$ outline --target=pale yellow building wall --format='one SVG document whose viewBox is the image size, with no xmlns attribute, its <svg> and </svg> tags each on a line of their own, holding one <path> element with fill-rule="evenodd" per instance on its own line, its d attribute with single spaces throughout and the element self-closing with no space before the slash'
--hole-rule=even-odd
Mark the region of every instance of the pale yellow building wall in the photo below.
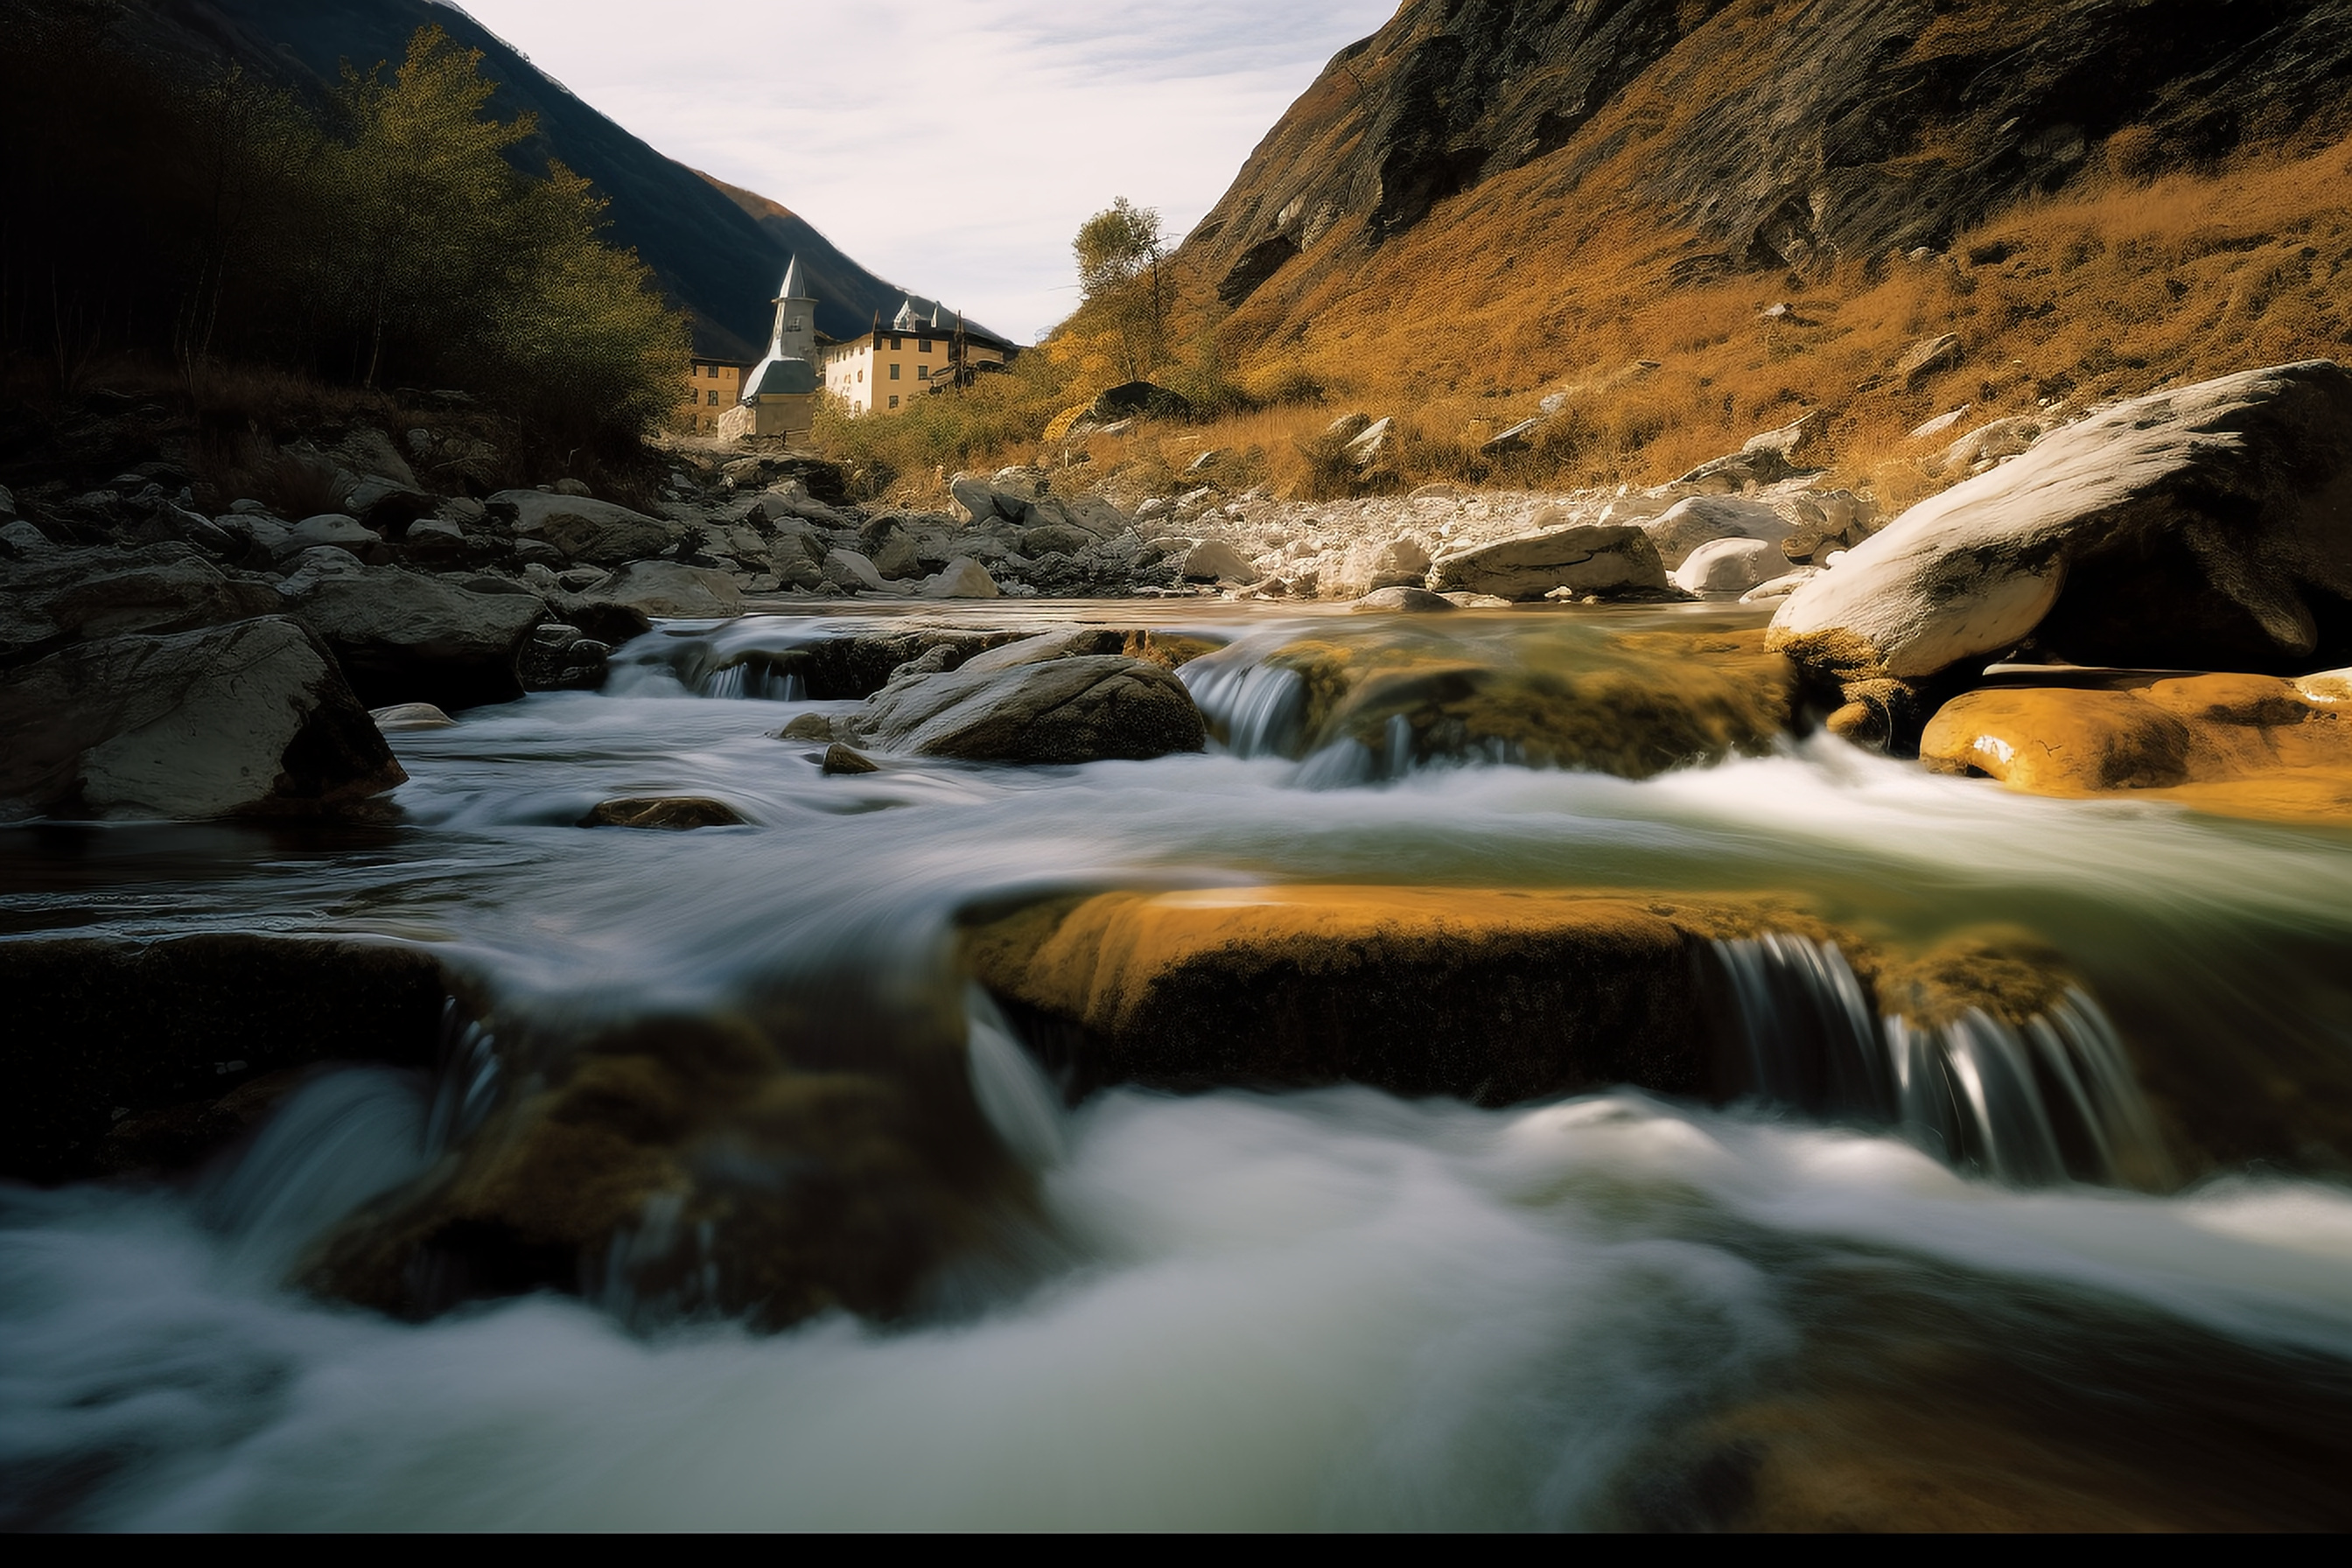
<svg viewBox="0 0 2352 1568">
<path fill-rule="evenodd" d="M 745 366 L 728 362 L 697 359 L 690 363 L 686 396 L 677 411 L 679 426 L 696 434 L 716 434 L 719 418 L 739 401 Z"/>
</svg>

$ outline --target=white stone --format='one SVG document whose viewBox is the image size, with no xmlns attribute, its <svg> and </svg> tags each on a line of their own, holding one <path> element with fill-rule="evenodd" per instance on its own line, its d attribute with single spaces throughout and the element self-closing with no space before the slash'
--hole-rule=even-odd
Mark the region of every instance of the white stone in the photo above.
<svg viewBox="0 0 2352 1568">
<path fill-rule="evenodd" d="M 1704 543 L 1691 552 L 1674 573 L 1674 584 L 1685 592 L 1707 595 L 1737 595 L 1757 587 L 1769 576 L 1780 574 L 1788 563 L 1776 544 L 1753 538 L 1721 538 Z"/>
</svg>

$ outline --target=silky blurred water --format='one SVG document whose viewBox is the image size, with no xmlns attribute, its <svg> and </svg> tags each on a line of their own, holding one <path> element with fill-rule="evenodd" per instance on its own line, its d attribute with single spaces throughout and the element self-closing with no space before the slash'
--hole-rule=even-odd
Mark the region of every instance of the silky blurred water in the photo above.
<svg viewBox="0 0 2352 1568">
<path fill-rule="evenodd" d="M 309 1237 L 421 1161 L 433 1085 L 372 1068 L 312 1083 L 238 1163 L 180 1188 L 0 1191 L 0 1516 L 18 1525 L 152 1528 L 1694 1527 L 1745 1522 L 2336 1525 L 2352 1514 L 2352 1197 L 2324 1137 L 2261 1160 L 2184 1158 L 2185 1186 L 2159 1193 L 1971 1180 L 1903 1142 L 1756 1106 L 1713 1110 L 1622 1092 L 1504 1111 L 1399 1101 L 1363 1089 L 1180 1099 L 1118 1090 L 1065 1110 L 993 1018 L 979 1016 L 972 1045 L 983 1107 L 1045 1184 L 1033 1270 L 890 1330 L 834 1318 L 767 1337 L 722 1321 L 635 1326 L 581 1300 L 525 1297 L 415 1327 L 302 1299 L 280 1281 Z M 1027 890 L 1300 880 L 1770 891 L 1910 941 L 2004 922 L 2063 952 L 2118 1029 L 2159 1110 L 2190 1094 L 2239 1093 L 2257 1123 L 2341 1081 L 2352 1040 L 2352 835 L 2201 817 L 2158 803 L 2039 801 L 1817 741 L 1642 782 L 1500 765 L 1449 765 L 1339 789 L 1280 748 L 1041 770 L 898 762 L 871 775 L 824 776 L 814 746 L 770 738 L 794 714 L 847 705 L 699 695 L 709 668 L 840 625 L 780 620 L 657 634 L 693 649 L 639 645 L 614 694 L 541 696 L 392 739 L 411 775 L 397 823 L 338 829 L 58 825 L 0 834 L 0 932 L 358 931 L 431 942 L 507 999 L 580 1010 L 711 1006 L 779 981 L 874 989 L 939 984 L 958 910 Z M 1643 616 L 1463 616 L 1412 634 L 1492 660 L 1519 642 L 1679 623 Z M 662 793 L 720 797 L 751 826 L 669 835 L 575 827 L 599 800 Z M 1302 631 L 1343 637 L 1362 621 L 1193 612 L 1190 629 L 1267 647 Z"/>
</svg>

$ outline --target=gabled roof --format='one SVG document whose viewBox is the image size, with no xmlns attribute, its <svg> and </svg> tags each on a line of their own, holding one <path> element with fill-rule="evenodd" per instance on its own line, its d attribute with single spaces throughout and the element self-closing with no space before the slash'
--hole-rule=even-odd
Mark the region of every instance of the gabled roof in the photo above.
<svg viewBox="0 0 2352 1568">
<path fill-rule="evenodd" d="M 910 298 L 902 300 L 902 304 L 892 322 L 892 328 L 896 331 L 913 331 L 918 329 L 919 324 Z"/>
<path fill-rule="evenodd" d="M 819 378 L 815 369 L 807 360 L 796 358 L 772 358 L 763 362 L 752 376 L 746 378 L 742 397 L 745 402 L 761 395 L 811 394 L 818 389 Z"/>
</svg>

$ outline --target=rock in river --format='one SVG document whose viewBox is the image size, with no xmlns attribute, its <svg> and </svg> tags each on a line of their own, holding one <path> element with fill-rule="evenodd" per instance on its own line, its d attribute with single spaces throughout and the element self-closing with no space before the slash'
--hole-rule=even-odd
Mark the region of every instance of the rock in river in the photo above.
<svg viewBox="0 0 2352 1568">
<path fill-rule="evenodd" d="M 1852 679 L 1917 679 L 2011 650 L 2031 638 L 2043 656 L 2084 665 L 2205 669 L 2307 668 L 2352 608 L 2352 373 L 2331 362 L 2310 362 L 2238 374 L 2128 401 L 2045 437 L 2023 455 L 1918 505 L 1789 596 L 1772 622 L 1771 643 L 1796 659 Z"/>
<path fill-rule="evenodd" d="M 1657 593 L 1666 589 L 1666 574 L 1656 548 L 1639 527 L 1582 525 L 1528 534 L 1440 556 L 1432 566 L 1429 586 L 1433 590 L 1488 594 L 1516 601 L 1539 600 L 1559 587 L 1600 595 Z"/>
<path fill-rule="evenodd" d="M 125 818 L 204 818 L 235 815 L 305 815 L 335 809 L 396 786 L 406 776 L 331 658 L 302 627 L 284 618 L 266 617 L 219 628 L 165 636 L 125 636 L 77 645 L 0 677 L 0 821 L 47 814 Z"/>
<path fill-rule="evenodd" d="M 435 1063 L 447 989 L 437 961 L 422 950 L 380 942 L 216 933 L 142 943 L 81 936 L 0 942 L 0 988 L 9 996 L 10 1026 L 0 1037 L 10 1092 L 0 1100 L 0 1177 L 44 1182 L 88 1178 L 128 1163 L 192 1163 L 225 1131 L 213 1106 L 261 1076 L 327 1061 L 373 1061 L 425 1069 Z M 151 1121 L 139 1159 L 123 1161 L 116 1135 L 142 1119 Z"/>
<path fill-rule="evenodd" d="M 1920 743 L 1923 761 L 1937 771 L 1985 774 L 2027 793 L 2077 796 L 2120 791 L 2161 791 L 2183 804 L 2239 816 L 2340 820 L 2352 813 L 2352 716 L 2339 697 L 2343 671 L 2292 681 L 2258 674 L 2215 674 L 2169 679 L 2118 673 L 2100 679 L 2085 671 L 2076 677 L 2094 686 L 1987 688 L 1964 694 L 1945 705 L 1927 724 Z"/>
<path fill-rule="evenodd" d="M 1141 659 L 1100 655 L 1056 658 L 1000 669 L 959 669 L 919 677 L 887 687 L 851 722 L 855 739 L 879 750 L 983 762 L 1070 764 L 1106 759 L 1143 759 L 1202 749 L 1206 740 L 1202 718 L 1185 687 L 1165 668 Z"/>
<path fill-rule="evenodd" d="M 318 635 L 334 653 L 362 700 L 370 708 L 424 701 L 447 710 L 511 700 L 522 695 L 516 662 L 533 627 L 549 617 L 545 603 L 527 594 L 478 594 L 424 574 L 382 566 L 331 576 L 298 575 L 281 587 L 288 613 Z"/>
</svg>

